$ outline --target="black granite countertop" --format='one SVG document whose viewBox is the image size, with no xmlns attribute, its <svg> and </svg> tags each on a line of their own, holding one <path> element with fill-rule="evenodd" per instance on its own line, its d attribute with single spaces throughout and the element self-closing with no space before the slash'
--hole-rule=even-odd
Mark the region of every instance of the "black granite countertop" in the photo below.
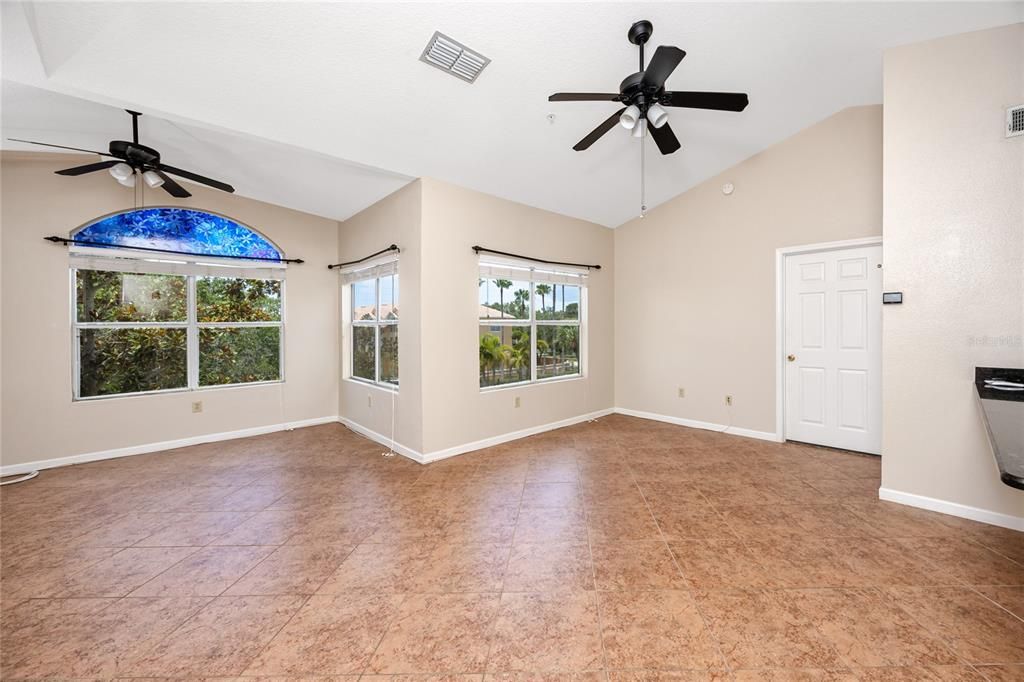
<svg viewBox="0 0 1024 682">
<path fill-rule="evenodd" d="M 1024 490 L 1024 391 L 1010 391 L 994 389 L 984 383 L 988 379 L 1000 379 L 1013 382 L 1024 383 L 1024 369 L 995 368 L 977 367 L 975 378 L 976 389 L 981 403 L 989 436 L 999 468 L 1002 481 L 1010 486 Z"/>
</svg>

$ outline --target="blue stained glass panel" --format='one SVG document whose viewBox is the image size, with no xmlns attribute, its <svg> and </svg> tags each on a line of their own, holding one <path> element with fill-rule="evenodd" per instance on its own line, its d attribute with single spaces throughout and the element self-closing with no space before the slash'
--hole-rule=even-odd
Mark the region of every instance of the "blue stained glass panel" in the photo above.
<svg viewBox="0 0 1024 682">
<path fill-rule="evenodd" d="M 104 247 L 145 247 L 193 254 L 268 259 L 283 259 L 282 254 L 270 241 L 252 229 L 223 216 L 192 209 L 163 207 L 136 209 L 108 216 L 80 228 L 71 235 L 75 239 L 88 241 Z"/>
</svg>

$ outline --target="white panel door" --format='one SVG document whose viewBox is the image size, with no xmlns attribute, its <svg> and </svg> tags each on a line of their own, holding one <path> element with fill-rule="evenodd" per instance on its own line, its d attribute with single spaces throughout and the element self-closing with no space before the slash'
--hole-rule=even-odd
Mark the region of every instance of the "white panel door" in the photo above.
<svg viewBox="0 0 1024 682">
<path fill-rule="evenodd" d="M 881 449 L 881 245 L 786 256 L 785 261 L 784 299 L 785 367 L 785 439 L 877 454 Z"/>
</svg>

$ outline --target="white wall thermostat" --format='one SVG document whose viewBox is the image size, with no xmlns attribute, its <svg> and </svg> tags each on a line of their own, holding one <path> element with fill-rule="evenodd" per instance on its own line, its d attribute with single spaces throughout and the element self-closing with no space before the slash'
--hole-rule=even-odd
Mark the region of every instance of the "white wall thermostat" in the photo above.
<svg viewBox="0 0 1024 682">
<path fill-rule="evenodd" d="M 732 194 L 734 191 L 734 185 L 731 183 L 726 183 L 722 185 L 722 193 L 727 196 Z"/>
</svg>

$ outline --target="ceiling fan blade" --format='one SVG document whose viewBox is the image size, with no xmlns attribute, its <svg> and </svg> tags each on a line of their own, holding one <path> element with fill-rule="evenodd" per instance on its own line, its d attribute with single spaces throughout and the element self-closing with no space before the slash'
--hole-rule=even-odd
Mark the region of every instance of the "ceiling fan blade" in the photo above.
<svg viewBox="0 0 1024 682">
<path fill-rule="evenodd" d="M 663 106 L 680 107 L 739 112 L 744 110 L 749 102 L 747 94 L 741 93 L 695 92 L 680 92 L 666 92 L 660 101 Z"/>
<path fill-rule="evenodd" d="M 649 125 L 647 129 L 653 138 L 662 154 L 665 155 L 670 154 L 680 149 L 681 145 L 671 128 L 669 123 L 666 123 L 659 128 Z"/>
<path fill-rule="evenodd" d="M 666 80 L 685 56 L 685 51 L 673 46 L 659 46 L 644 72 L 642 82 L 646 89 L 659 89 L 663 87 Z"/>
<path fill-rule="evenodd" d="M 77 151 L 104 156 L 110 158 L 117 158 L 108 153 L 72 147 L 53 144 L 14 138 L 8 138 L 9 141 L 13 141 L 48 147 Z"/>
<path fill-rule="evenodd" d="M 576 144 L 573 148 L 576 151 L 583 151 L 589 148 L 592 144 L 615 126 L 619 121 L 621 114 L 625 111 L 625 107 L 610 116 Z"/>
<path fill-rule="evenodd" d="M 56 171 L 55 174 L 66 176 L 77 176 L 109 168 L 121 162 L 117 160 L 111 160 L 74 167 Z"/>
<path fill-rule="evenodd" d="M 231 185 L 199 175 L 195 173 L 177 168 L 161 163 L 158 169 L 165 172 L 224 191 L 232 194 L 235 190 Z"/>
<path fill-rule="evenodd" d="M 153 171 L 162 178 L 164 182 L 161 186 L 164 190 L 172 196 L 179 198 L 186 198 L 192 196 L 189 192 L 178 183 L 163 172 L 159 170 Z"/>
<path fill-rule="evenodd" d="M 620 96 L 618 93 L 556 93 L 548 97 L 549 102 L 566 101 L 618 101 Z"/>
</svg>

